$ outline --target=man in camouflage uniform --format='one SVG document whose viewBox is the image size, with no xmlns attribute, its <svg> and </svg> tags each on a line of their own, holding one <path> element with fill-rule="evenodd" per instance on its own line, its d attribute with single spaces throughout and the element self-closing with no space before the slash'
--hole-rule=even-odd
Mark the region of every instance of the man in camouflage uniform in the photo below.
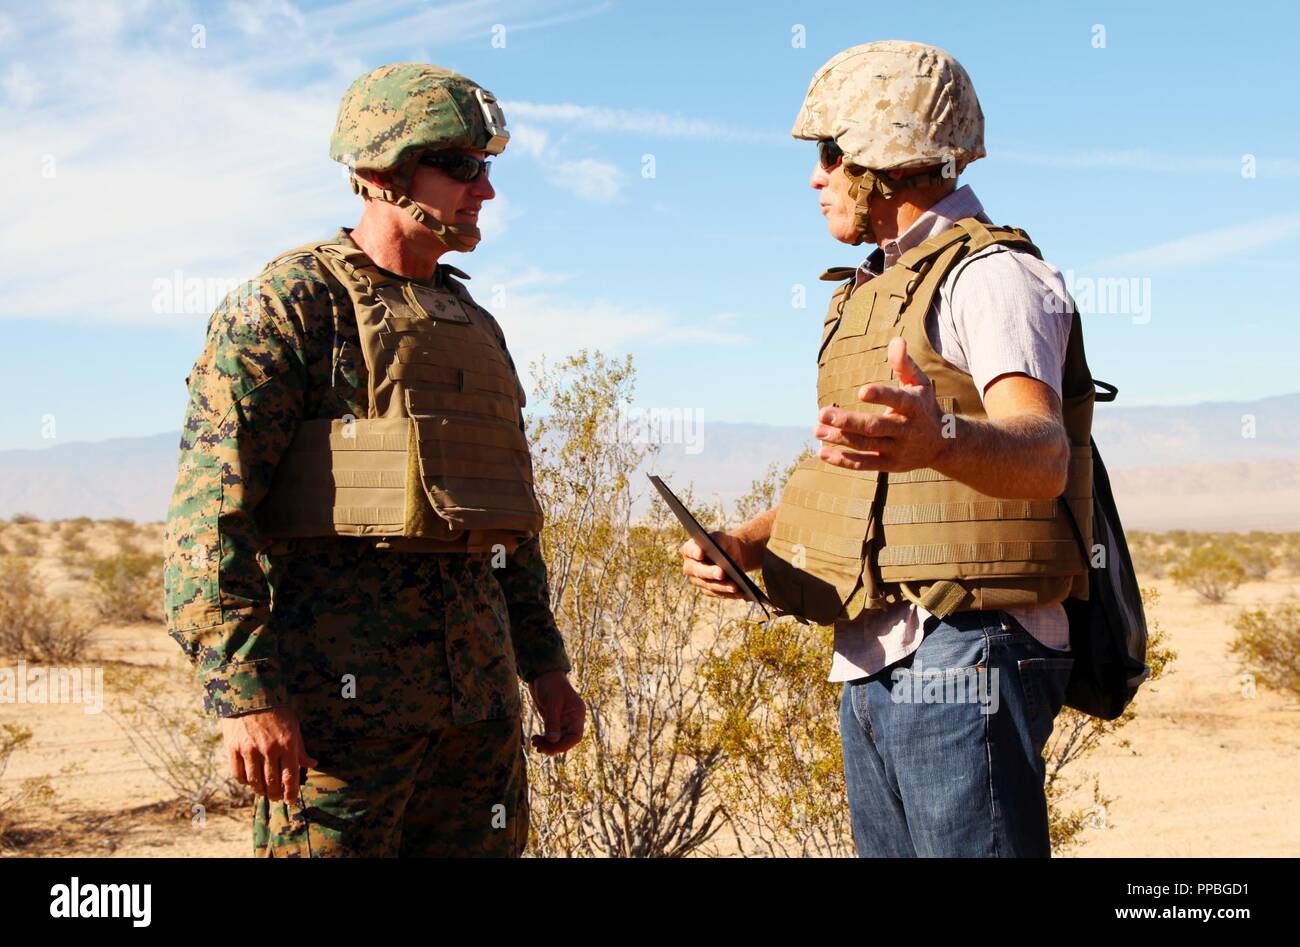
<svg viewBox="0 0 1300 947">
<path fill-rule="evenodd" d="M 500 153 L 509 137 L 494 97 L 464 77 L 434 66 L 398 63 L 358 78 L 341 104 L 330 156 L 348 165 L 364 206 L 359 226 L 282 256 L 224 301 L 210 319 L 205 348 L 187 379 L 190 396 L 166 538 L 165 582 L 169 632 L 198 668 L 209 712 L 221 718 L 232 777 L 255 788 L 254 850 L 272 857 L 519 855 L 529 827 L 517 677 L 525 680 L 545 726 L 533 747 L 546 754 L 561 753 L 580 740 L 586 710 L 565 676 L 570 665 L 551 611 L 521 412 L 524 397 L 498 326 L 454 278 L 466 276 L 437 260 L 449 250 L 471 251 L 479 240 L 478 211 L 494 195 L 485 158 Z M 379 441 L 366 426 L 420 426 L 422 441 L 400 439 L 397 456 L 422 466 L 396 482 L 398 523 L 376 526 L 374 502 L 347 508 L 343 495 L 382 496 L 385 475 L 344 479 L 339 458 L 391 456 L 345 452 Z M 468 435 L 508 440 L 514 465 L 485 463 L 492 449 L 429 441 L 429 431 L 468 417 Z M 415 419 L 415 396 L 478 405 L 497 414 Z M 491 497 L 511 486 L 518 510 L 458 510 L 452 494 Z M 457 366 L 437 344 L 464 331 L 480 361 Z M 436 454 L 460 449 L 456 480 L 438 475 Z M 385 370 L 371 370 L 386 344 L 401 349 Z M 376 287 L 373 312 L 359 305 L 358 287 Z M 467 378 L 496 391 L 489 397 L 465 395 Z M 487 529 L 456 529 L 461 513 Z"/>
</svg>

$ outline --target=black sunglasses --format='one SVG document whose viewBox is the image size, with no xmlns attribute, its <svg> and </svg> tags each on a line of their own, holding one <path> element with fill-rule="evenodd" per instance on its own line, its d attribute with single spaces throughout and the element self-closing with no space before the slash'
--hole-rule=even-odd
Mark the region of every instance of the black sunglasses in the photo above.
<svg viewBox="0 0 1300 947">
<path fill-rule="evenodd" d="M 471 155 L 451 153 L 427 153 L 418 158 L 421 164 L 439 169 L 455 180 L 466 183 L 471 183 L 488 174 L 491 164 L 490 160 Z"/>
<path fill-rule="evenodd" d="M 817 143 L 820 163 L 823 169 L 829 170 L 835 167 L 843 158 L 843 151 L 834 139 L 820 139 Z"/>
</svg>

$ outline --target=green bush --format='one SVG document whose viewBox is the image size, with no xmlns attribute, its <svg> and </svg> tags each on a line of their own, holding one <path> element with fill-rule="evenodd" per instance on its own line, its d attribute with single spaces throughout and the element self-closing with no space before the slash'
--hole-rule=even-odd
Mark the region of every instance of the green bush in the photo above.
<svg viewBox="0 0 1300 947">
<path fill-rule="evenodd" d="M 20 534 L 12 537 L 7 543 L 7 550 L 10 555 L 28 558 L 36 558 L 40 553 L 40 546 L 33 538 L 25 534 Z"/>
<path fill-rule="evenodd" d="M 1193 549 L 1170 571 L 1170 575 L 1177 584 L 1197 592 L 1204 600 L 1214 603 L 1222 602 L 1228 593 L 1240 585 L 1246 578 L 1246 572 L 1234 555 L 1220 545 L 1208 544 Z"/>
<path fill-rule="evenodd" d="M 93 634 L 93 625 L 83 620 L 63 602 L 50 598 L 40 586 L 31 563 L 24 560 L 12 559 L 0 560 L 0 652 L 17 657 L 56 664 L 72 663 L 82 656 Z"/>
<path fill-rule="evenodd" d="M 1238 656 L 1243 671 L 1251 674 L 1258 683 L 1275 690 L 1285 692 L 1292 696 L 1300 696 L 1300 606 L 1293 604 L 1282 604 L 1269 609 L 1262 608 L 1242 611 L 1233 624 L 1239 633 L 1230 645 L 1230 652 Z"/>
<path fill-rule="evenodd" d="M 1292 575 L 1300 575 L 1300 533 L 1292 533 L 1286 535 L 1279 545 L 1278 552 L 1280 564 Z"/>
<path fill-rule="evenodd" d="M 160 556 L 131 552 L 123 552 L 94 560 L 91 572 L 91 584 L 99 612 L 106 620 L 116 622 L 130 622 L 161 617 L 162 573 L 162 560 Z"/>
<path fill-rule="evenodd" d="M 1147 534 L 1136 542 L 1130 540 L 1129 547 L 1135 570 L 1141 575 L 1147 575 L 1157 579 L 1164 576 L 1167 565 L 1171 558 L 1170 552 L 1166 551 L 1155 537 Z"/>
<path fill-rule="evenodd" d="M 1279 558 L 1273 550 L 1277 540 L 1271 536 L 1263 539 L 1251 538 L 1239 539 L 1228 546 L 1230 553 L 1242 568 L 1245 577 L 1250 580 L 1261 581 L 1266 579 L 1273 568 L 1278 564 Z"/>
</svg>

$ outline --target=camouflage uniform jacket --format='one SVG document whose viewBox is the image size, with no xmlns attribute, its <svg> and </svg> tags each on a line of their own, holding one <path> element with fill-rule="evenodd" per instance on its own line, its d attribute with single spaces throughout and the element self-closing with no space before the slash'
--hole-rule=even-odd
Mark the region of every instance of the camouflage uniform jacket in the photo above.
<svg viewBox="0 0 1300 947">
<path fill-rule="evenodd" d="M 302 419 L 367 417 L 368 386 L 355 317 L 346 290 L 307 253 L 278 260 L 226 299 L 210 317 L 205 348 L 187 379 L 189 404 L 181 438 L 179 468 L 165 536 L 165 593 L 168 629 L 197 668 L 210 714 L 230 716 L 277 705 L 295 705 L 308 731 L 356 736 L 423 731 L 519 714 L 518 675 L 528 682 L 543 672 L 570 667 L 550 606 L 546 570 L 536 537 L 518 548 L 499 569 L 488 554 L 433 555 L 378 549 L 370 541 L 341 536 L 268 541 L 259 534 L 256 509 L 268 492 L 278 463 Z M 445 268 L 441 267 L 430 285 L 438 288 Z M 337 239 L 351 244 L 345 229 Z"/>
</svg>

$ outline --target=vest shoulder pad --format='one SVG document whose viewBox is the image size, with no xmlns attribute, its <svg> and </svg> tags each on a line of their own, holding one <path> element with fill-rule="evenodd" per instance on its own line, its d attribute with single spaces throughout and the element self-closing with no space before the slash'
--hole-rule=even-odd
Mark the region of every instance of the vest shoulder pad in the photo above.
<svg viewBox="0 0 1300 947">
<path fill-rule="evenodd" d="M 827 268 L 818 278 L 823 281 L 842 281 L 853 278 L 857 271 L 857 267 L 845 267 L 844 266 Z"/>
<path fill-rule="evenodd" d="M 317 256 L 320 248 L 330 242 L 317 240 L 303 244 L 283 252 L 272 259 L 265 265 L 265 269 L 270 269 L 286 262 L 306 256 Z"/>
<path fill-rule="evenodd" d="M 311 245 L 306 245 L 282 253 L 265 264 L 257 279 L 271 286 L 278 286 L 281 281 L 292 283 L 314 283 L 326 287 L 332 285 L 329 279 L 329 271 Z"/>
<path fill-rule="evenodd" d="M 1028 250 L 1041 257 L 1040 253 L 1026 232 L 1018 228 L 987 224 L 973 217 L 968 217 L 955 222 L 955 226 L 971 237 L 967 252 L 974 253 L 994 244 L 1007 245 Z"/>
</svg>

